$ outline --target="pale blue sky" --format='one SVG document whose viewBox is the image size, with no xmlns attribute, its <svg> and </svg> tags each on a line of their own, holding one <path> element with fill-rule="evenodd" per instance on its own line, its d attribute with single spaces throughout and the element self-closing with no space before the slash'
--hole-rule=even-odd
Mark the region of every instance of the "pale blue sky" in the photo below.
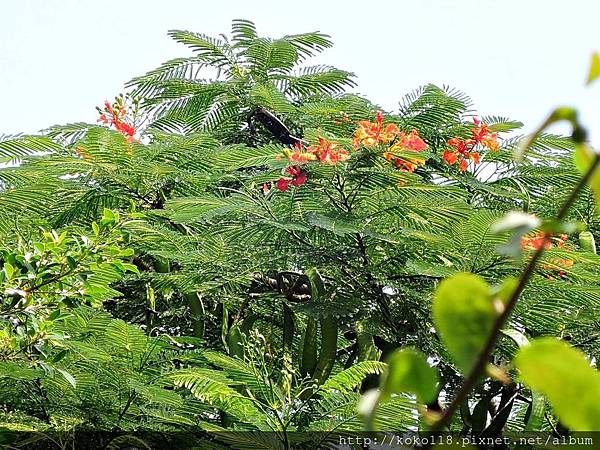
<svg viewBox="0 0 600 450">
<path fill-rule="evenodd" d="M 359 85 L 358 91 L 391 110 L 403 94 L 425 83 L 447 84 L 469 93 L 482 114 L 504 115 L 525 122 L 528 129 L 540 122 L 551 107 L 561 104 L 578 105 L 585 123 L 591 126 L 593 143 L 600 144 L 600 83 L 587 89 L 583 84 L 592 51 L 600 48 L 600 0 L 522 0 L 324 1 L 177 0 L 95 1 L 59 0 L 3 0 L 0 7 L 0 133 L 32 132 L 53 124 L 96 120 L 95 106 L 122 91 L 125 82 L 171 58 L 190 54 L 186 48 L 171 41 L 166 35 L 167 29 L 187 29 L 213 35 L 229 31 L 232 18 L 252 19 L 264 35 L 271 36 L 318 30 L 331 35 L 336 45 L 319 60 L 357 73 Z"/>
</svg>

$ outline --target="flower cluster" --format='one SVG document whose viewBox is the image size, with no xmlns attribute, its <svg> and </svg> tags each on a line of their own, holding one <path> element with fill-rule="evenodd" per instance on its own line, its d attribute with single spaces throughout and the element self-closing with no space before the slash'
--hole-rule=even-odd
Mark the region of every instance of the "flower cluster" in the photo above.
<svg viewBox="0 0 600 450">
<path fill-rule="evenodd" d="M 406 151 L 415 152 L 422 152 L 427 148 L 427 144 L 422 140 L 417 130 L 413 130 L 409 133 L 401 132 L 396 124 L 383 124 L 383 113 L 377 112 L 375 122 L 364 121 L 360 121 L 357 129 L 354 134 L 353 144 L 355 148 L 360 146 L 371 147 L 378 145 L 387 145 L 393 142 L 389 150 L 382 154 L 388 160 L 393 161 L 398 169 L 407 172 L 413 172 L 419 165 L 423 165 L 426 161 L 422 158 L 414 157 L 399 157 L 394 155 L 394 153 Z"/>
<path fill-rule="evenodd" d="M 284 193 L 288 189 L 290 184 L 296 187 L 300 186 L 306 182 L 308 177 L 307 172 L 298 166 L 291 166 L 286 169 L 286 173 L 291 176 L 291 178 L 285 177 L 280 178 L 276 183 L 276 188 Z"/>
<path fill-rule="evenodd" d="M 453 149 L 444 151 L 443 158 L 448 164 L 452 165 L 458 162 L 460 171 L 464 171 L 468 168 L 469 161 L 473 161 L 474 165 L 480 163 L 480 156 L 479 152 L 475 151 L 477 146 L 482 146 L 492 151 L 498 151 L 499 147 L 499 143 L 497 133 L 492 133 L 488 126 L 475 118 L 474 121 L 475 126 L 471 129 L 472 137 L 466 140 L 458 137 L 454 137 L 448 140 L 448 145 Z"/>
<path fill-rule="evenodd" d="M 553 238 L 549 235 L 543 232 L 538 232 L 533 234 L 523 237 L 521 241 L 521 248 L 524 250 L 538 250 L 543 246 L 546 251 L 555 247 L 566 250 L 571 250 L 566 244 L 568 240 L 568 235 L 563 233 L 557 238 Z M 558 276 L 564 276 L 566 273 L 562 270 L 556 268 L 558 267 L 568 269 L 574 265 L 574 261 L 567 258 L 555 258 L 550 261 L 550 264 L 542 265 L 543 269 L 557 271 Z M 546 277 L 552 280 L 552 276 L 548 274 Z"/>
<path fill-rule="evenodd" d="M 128 142 L 136 141 L 134 137 L 136 130 L 134 126 L 130 123 L 131 121 L 123 97 L 118 97 L 116 102 L 112 105 L 109 101 L 105 101 L 103 110 L 99 109 L 100 115 L 98 121 L 108 126 L 112 126 L 119 132 L 125 136 Z"/>
<path fill-rule="evenodd" d="M 532 234 L 528 235 L 522 237 L 521 242 L 521 250 L 539 250 L 543 246 L 545 250 L 553 248 L 552 239 L 543 232 L 537 232 Z M 562 237 L 565 235 L 561 235 L 561 239 Z"/>
<path fill-rule="evenodd" d="M 320 137 L 318 145 L 312 146 L 305 148 L 299 143 L 290 151 L 286 151 L 285 154 L 290 162 L 301 164 L 311 161 L 318 161 L 322 163 L 333 165 L 348 160 L 350 156 L 348 151 L 336 143 Z"/>
<path fill-rule="evenodd" d="M 419 135 L 418 130 L 413 130 L 408 133 L 400 131 L 396 124 L 384 124 L 384 118 L 382 112 L 377 112 L 375 122 L 365 121 L 360 121 L 353 137 L 353 145 L 355 149 L 361 146 L 369 148 L 379 145 L 390 145 L 383 155 L 387 160 L 392 161 L 399 170 L 412 173 L 420 165 L 425 164 L 425 159 L 416 155 L 398 155 L 403 152 L 418 153 L 427 149 L 427 145 Z M 279 191 L 286 191 L 290 185 L 299 186 L 305 183 L 307 179 L 307 172 L 300 166 L 312 162 L 334 165 L 338 163 L 347 161 L 350 157 L 348 150 L 338 143 L 320 137 L 317 145 L 305 147 L 299 143 L 292 148 L 284 151 L 284 155 L 293 165 L 286 169 L 286 176 L 282 177 L 274 184 Z M 344 120 L 349 120 L 344 114 Z"/>
<path fill-rule="evenodd" d="M 399 133 L 399 138 L 390 148 L 388 152 L 384 152 L 383 156 L 387 159 L 393 161 L 399 170 L 412 173 L 420 165 L 424 165 L 426 161 L 422 158 L 409 156 L 400 157 L 394 156 L 394 152 L 410 151 L 411 152 L 421 152 L 427 149 L 427 145 L 421 138 L 416 130 L 412 130 L 409 134 L 402 132 Z"/>
<path fill-rule="evenodd" d="M 350 158 L 349 152 L 339 144 L 320 137 L 317 145 L 311 146 L 305 148 L 301 143 L 297 143 L 291 150 L 286 150 L 284 154 L 290 162 L 295 164 L 287 168 L 286 173 L 292 177 L 283 177 L 278 180 L 275 185 L 278 190 L 285 191 L 288 189 L 290 184 L 297 187 L 305 183 L 307 179 L 307 172 L 300 167 L 299 164 L 305 164 L 312 161 L 317 161 L 321 163 L 333 165 L 346 161 Z"/>
<path fill-rule="evenodd" d="M 360 121 L 359 125 L 354 134 L 353 144 L 356 149 L 361 146 L 372 147 L 379 144 L 388 144 L 396 138 L 400 132 L 398 126 L 394 124 L 383 125 L 383 114 L 379 111 L 376 115 L 376 120 L 374 123 L 369 121 Z"/>
</svg>

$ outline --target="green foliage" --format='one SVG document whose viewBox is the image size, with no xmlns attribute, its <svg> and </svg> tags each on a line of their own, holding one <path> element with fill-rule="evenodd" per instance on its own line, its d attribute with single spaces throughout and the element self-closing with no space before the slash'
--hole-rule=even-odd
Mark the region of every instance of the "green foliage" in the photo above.
<svg viewBox="0 0 600 450">
<path fill-rule="evenodd" d="M 592 431 L 600 429 L 600 407 L 597 401 L 600 396 L 600 374 L 596 369 L 591 367 L 584 354 L 565 343 L 553 338 L 541 338 L 534 341 L 529 345 L 522 348 L 515 357 L 515 364 L 520 372 L 520 376 L 529 387 L 544 394 L 552 405 L 561 421 L 572 430 L 579 431 Z"/>
<path fill-rule="evenodd" d="M 212 433 L 207 449 L 236 443 L 228 431 L 247 431 L 238 446 L 284 448 L 310 444 L 293 440 L 295 431 L 358 432 L 365 428 L 357 406 L 370 416 L 372 429 L 400 431 L 433 425 L 474 366 L 536 250 L 522 245 L 535 232 L 552 232 L 551 247 L 539 255 L 520 296 L 489 355 L 490 373 L 476 374 L 475 385 L 446 425 L 471 436 L 499 436 L 506 430 L 548 431 L 566 412 L 551 386 L 571 382 L 570 364 L 583 374 L 573 388 L 581 398 L 597 377 L 580 354 L 563 346 L 553 359 L 538 353 L 538 336 L 555 336 L 569 341 L 591 359 L 600 357 L 600 342 L 592 332 L 600 319 L 600 262 L 593 243 L 600 230 L 594 193 L 599 172 L 590 173 L 590 186 L 581 186 L 577 166 L 584 174 L 595 162 L 596 153 L 584 146 L 576 111 L 558 108 L 545 124 L 566 120 L 574 127 L 571 138 L 544 134 L 544 126 L 526 140 L 517 135 L 521 123 L 497 116 L 482 117 L 492 132 L 500 133 L 500 148 L 462 172 L 444 160 L 450 138 L 468 139 L 473 133 L 473 104 L 463 92 L 427 84 L 404 97 L 397 112 L 383 115 L 384 126 L 396 125 L 406 138 L 415 131 L 426 146 L 413 172 L 400 170 L 392 158 L 416 158 L 415 151 L 390 149 L 388 144 L 360 145 L 354 133 L 361 121 L 375 121 L 377 107 L 346 89 L 355 85 L 353 74 L 326 65 L 304 66 L 306 61 L 332 45 L 326 34 L 310 33 L 264 39 L 250 21 L 236 20 L 230 36 L 212 37 L 186 31 L 170 31 L 171 37 L 190 48 L 192 57 L 174 59 L 128 83 L 136 112 L 134 137 L 96 125 L 79 123 L 49 128 L 42 136 L 0 137 L 0 206 L 0 376 L 7 385 L 0 395 L 0 428 L 39 430 L 97 430 Z M 338 144 L 350 155 L 336 164 L 288 162 L 294 141 L 316 147 L 322 137 Z M 281 192 L 275 182 L 292 177 L 287 168 L 293 165 L 306 172 L 306 180 Z M 589 428 L 591 409 L 563 422 L 571 428 Z M 512 376 L 514 354 L 525 385 Z M 564 218 L 554 220 L 574 189 Z M 548 367 L 543 378 L 528 365 Z M 268 439 L 257 431 L 274 431 Z M 531 346 L 517 349 L 531 338 Z"/>
<path fill-rule="evenodd" d="M 593 171 L 589 179 L 589 183 L 597 203 L 597 205 L 600 205 L 600 172 L 597 168 L 597 164 L 593 166 L 595 157 L 595 151 L 586 145 L 577 145 L 574 153 L 575 165 L 580 172 L 585 173 L 593 167 L 596 167 Z"/>
</svg>

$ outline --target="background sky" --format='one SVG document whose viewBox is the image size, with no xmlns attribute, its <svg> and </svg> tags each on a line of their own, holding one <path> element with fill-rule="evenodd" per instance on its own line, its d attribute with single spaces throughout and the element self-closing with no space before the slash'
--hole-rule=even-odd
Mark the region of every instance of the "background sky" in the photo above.
<svg viewBox="0 0 600 450">
<path fill-rule="evenodd" d="M 125 81 L 152 69 L 170 58 L 191 55 L 185 47 L 170 40 L 166 34 L 168 29 L 185 29 L 212 35 L 229 32 L 231 19 L 243 18 L 255 21 L 260 34 L 272 37 L 316 30 L 332 35 L 335 45 L 318 60 L 354 72 L 358 78 L 358 91 L 388 109 L 394 109 L 402 95 L 428 82 L 458 88 L 471 96 L 481 114 L 501 115 L 524 122 L 528 130 L 540 123 L 552 107 L 564 104 L 578 106 L 584 122 L 592 128 L 592 143 L 600 146 L 600 82 L 587 89 L 583 86 L 592 50 L 600 50 L 600 1 L 592 0 L 421 0 L 358 1 L 306 0 L 297 1 L 221 0 L 200 1 L 184 0 L 104 0 L 99 1 L 55 0 L 2 0 L 0 6 L 0 135 L 22 132 L 33 132 L 54 124 L 97 120 L 96 106 L 122 92 Z"/>
</svg>

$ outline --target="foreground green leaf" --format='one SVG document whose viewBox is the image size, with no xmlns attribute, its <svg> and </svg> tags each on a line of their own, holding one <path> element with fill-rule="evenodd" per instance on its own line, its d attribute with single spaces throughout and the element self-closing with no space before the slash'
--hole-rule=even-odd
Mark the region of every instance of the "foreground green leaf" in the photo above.
<svg viewBox="0 0 600 450">
<path fill-rule="evenodd" d="M 490 287 L 482 277 L 468 273 L 459 273 L 441 282 L 435 293 L 432 307 L 434 322 L 444 344 L 461 370 L 466 373 L 471 369 L 483 348 L 488 337 L 492 331 L 497 313 L 495 309 Z"/>
<path fill-rule="evenodd" d="M 388 360 L 388 368 L 384 375 L 384 381 L 382 385 L 382 390 L 385 395 L 396 393 L 411 393 L 416 395 L 418 401 L 422 403 L 429 403 L 433 401 L 437 398 L 439 377 L 436 369 L 430 366 L 424 354 L 414 349 L 403 349 L 392 354 Z"/>
<path fill-rule="evenodd" d="M 590 366 L 588 361 L 583 353 L 563 342 L 553 338 L 541 338 L 522 348 L 516 356 L 514 361 L 521 374 L 521 379 L 532 389 L 543 393 L 551 404 L 563 424 L 575 431 L 589 431 L 600 430 L 600 372 Z"/>
</svg>

